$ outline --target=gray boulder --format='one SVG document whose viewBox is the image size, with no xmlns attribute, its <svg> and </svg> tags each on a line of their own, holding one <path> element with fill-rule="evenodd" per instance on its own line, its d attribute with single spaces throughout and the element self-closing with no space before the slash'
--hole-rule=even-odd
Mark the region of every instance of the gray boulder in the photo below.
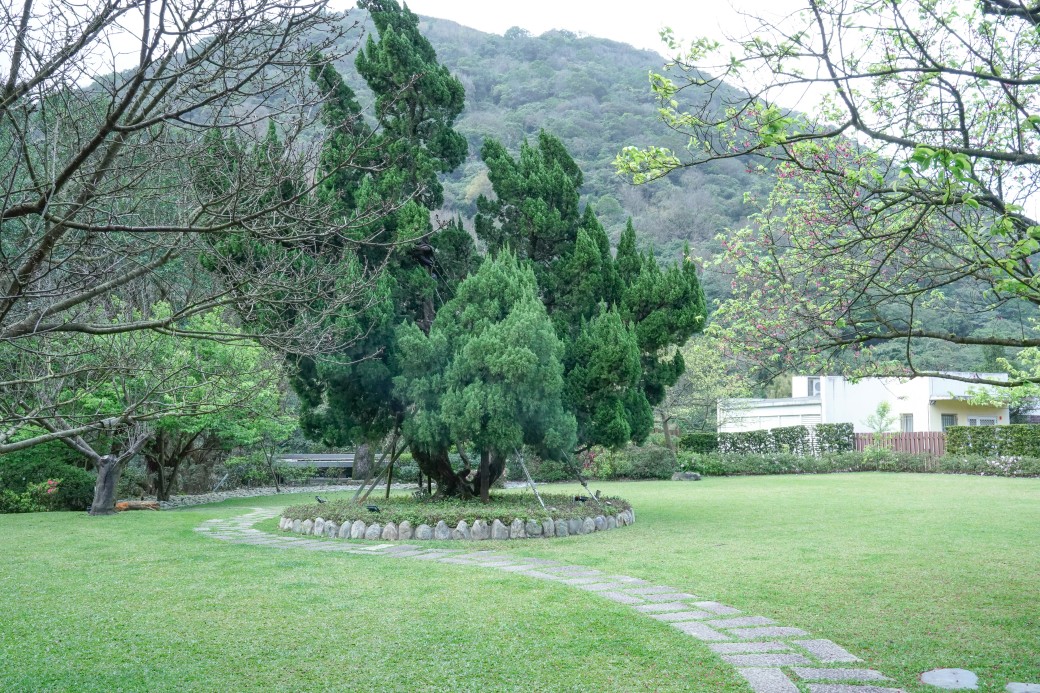
<svg viewBox="0 0 1040 693">
<path fill-rule="evenodd" d="M 671 479 L 674 481 L 697 481 L 701 480 L 701 474 L 694 472 L 677 472 L 672 475 Z"/>
<path fill-rule="evenodd" d="M 434 539 L 442 541 L 451 539 L 451 531 L 447 524 L 442 520 L 439 520 L 434 529 Z"/>
<path fill-rule="evenodd" d="M 613 516 L 607 516 L 606 521 L 607 529 L 614 529 L 618 526 L 616 518 Z"/>
<path fill-rule="evenodd" d="M 325 520 L 320 517 L 315 519 L 312 531 L 315 536 L 323 536 L 325 527 Z"/>
<path fill-rule="evenodd" d="M 568 522 L 559 518 L 558 520 L 555 520 L 555 537 L 566 537 L 569 535 Z"/>
<path fill-rule="evenodd" d="M 410 522 L 406 520 L 400 523 L 398 527 L 398 536 L 399 540 L 409 540 L 413 538 L 414 534 L 413 528 Z"/>
<path fill-rule="evenodd" d="M 607 522 L 605 516 L 600 515 L 593 518 L 594 523 L 595 531 L 604 531 L 607 527 Z"/>
<path fill-rule="evenodd" d="M 309 518 L 301 523 L 301 534 L 306 535 L 310 535 L 314 524 Z"/>
<path fill-rule="evenodd" d="M 334 521 L 327 521 L 325 527 L 325 536 L 332 538 L 336 537 L 339 527 Z"/>
<path fill-rule="evenodd" d="M 360 520 L 356 520 L 352 525 L 350 535 L 351 539 L 360 539 L 364 538 L 366 530 L 366 523 Z"/>
<path fill-rule="evenodd" d="M 542 535 L 547 538 L 555 536 L 555 524 L 552 518 L 547 518 L 542 521 Z"/>
<path fill-rule="evenodd" d="M 350 537 L 352 521 L 346 519 L 343 524 L 339 528 L 337 533 L 337 537 L 341 539 L 346 539 Z"/>
<path fill-rule="evenodd" d="M 367 540 L 377 540 L 381 538 L 382 530 L 382 526 L 378 523 L 373 523 L 367 527 L 364 537 Z"/>
<path fill-rule="evenodd" d="M 485 520 L 479 519 L 473 523 L 471 530 L 471 538 L 474 540 L 486 540 L 490 538 L 490 529 Z"/>
<path fill-rule="evenodd" d="M 291 529 L 295 533 L 302 533 L 302 523 L 298 518 L 292 521 Z"/>
<path fill-rule="evenodd" d="M 415 529 L 414 538 L 418 540 L 431 540 L 433 537 L 433 530 L 428 524 L 421 524 Z"/>
<path fill-rule="evenodd" d="M 525 522 L 519 518 L 515 518 L 509 528 L 509 538 L 512 539 L 526 538 Z"/>
<path fill-rule="evenodd" d="M 581 534 L 587 534 L 592 533 L 596 531 L 596 524 L 593 518 L 587 517 L 582 521 L 582 527 L 580 531 Z"/>
<path fill-rule="evenodd" d="M 582 520 L 578 519 L 569 519 L 567 521 L 568 535 L 576 535 L 581 533 L 582 524 Z"/>
<path fill-rule="evenodd" d="M 529 537 L 541 537 L 543 532 L 543 527 L 540 522 L 533 520 L 528 520 L 525 524 L 525 534 Z"/>
<path fill-rule="evenodd" d="M 388 522 L 384 527 L 381 533 L 381 537 L 383 540 L 394 541 L 398 540 L 399 534 L 397 525 L 393 522 Z"/>
<path fill-rule="evenodd" d="M 452 539 L 459 540 L 467 540 L 471 539 L 471 531 L 468 524 L 465 520 L 461 520 L 452 532 Z"/>
<path fill-rule="evenodd" d="M 491 525 L 491 538 L 495 540 L 508 540 L 510 537 L 509 530 L 501 521 L 496 518 Z"/>
</svg>

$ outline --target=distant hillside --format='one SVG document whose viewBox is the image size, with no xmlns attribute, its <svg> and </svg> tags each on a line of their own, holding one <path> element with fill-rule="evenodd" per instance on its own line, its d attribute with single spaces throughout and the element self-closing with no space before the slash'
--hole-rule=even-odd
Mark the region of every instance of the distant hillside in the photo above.
<svg viewBox="0 0 1040 693">
<path fill-rule="evenodd" d="M 649 92 L 648 71 L 660 68 L 665 60 L 658 54 L 613 41 L 554 30 L 537 37 L 515 27 L 502 36 L 484 33 L 447 20 L 422 18 L 421 28 L 436 50 L 440 61 L 455 73 L 466 87 L 466 108 L 457 126 L 470 144 L 470 160 L 445 182 L 447 214 L 461 214 L 469 223 L 476 211 L 475 199 L 491 190 L 478 152 L 485 137 L 495 137 L 515 153 L 521 141 L 545 128 L 562 139 L 585 173 L 585 199 L 591 202 L 615 242 L 630 214 L 642 237 L 651 239 L 660 256 L 674 257 L 688 240 L 697 255 L 712 254 L 715 235 L 726 228 L 740 225 L 751 210 L 743 203 L 744 191 L 766 187 L 769 182 L 745 172 L 743 163 L 733 160 L 710 164 L 646 186 L 632 186 L 613 174 L 612 160 L 623 146 L 654 144 L 680 149 L 687 143 L 659 122 L 655 103 Z M 340 67 L 364 101 L 365 91 L 351 63 Z"/>
</svg>

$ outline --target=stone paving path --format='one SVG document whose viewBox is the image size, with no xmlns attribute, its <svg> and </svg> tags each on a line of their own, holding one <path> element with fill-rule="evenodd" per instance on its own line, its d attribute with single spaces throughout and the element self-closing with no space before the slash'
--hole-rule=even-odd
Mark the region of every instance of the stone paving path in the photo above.
<svg viewBox="0 0 1040 693">
<path fill-rule="evenodd" d="M 502 552 L 467 549 L 426 548 L 415 544 L 360 544 L 352 542 L 311 539 L 299 535 L 266 533 L 252 527 L 260 521 L 276 517 L 276 510 L 256 509 L 250 513 L 225 520 L 215 519 L 204 522 L 195 531 L 218 540 L 277 548 L 364 554 L 483 567 L 567 585 L 631 607 L 637 615 L 662 621 L 695 639 L 701 640 L 744 678 L 755 693 L 906 693 L 901 689 L 884 686 L 892 680 L 875 670 L 854 666 L 861 660 L 830 640 L 816 638 L 800 628 L 781 625 L 766 617 L 742 614 L 738 609 L 666 586 L 655 585 L 635 577 L 607 574 L 601 571 L 545 559 L 514 557 Z"/>
</svg>

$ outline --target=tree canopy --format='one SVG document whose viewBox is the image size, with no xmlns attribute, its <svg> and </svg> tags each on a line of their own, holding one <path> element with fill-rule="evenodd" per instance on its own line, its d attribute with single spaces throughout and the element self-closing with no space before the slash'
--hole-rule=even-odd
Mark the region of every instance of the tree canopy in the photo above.
<svg viewBox="0 0 1040 693">
<path fill-rule="evenodd" d="M 669 72 L 651 76 L 667 124 L 693 138 L 686 153 L 662 148 L 625 149 L 617 159 L 617 168 L 640 183 L 707 161 L 742 158 L 766 175 L 777 174 L 776 186 L 748 227 L 725 238 L 726 250 L 716 269 L 732 274 L 733 299 L 722 304 L 717 318 L 736 352 L 773 371 L 800 368 L 910 375 L 957 369 L 957 362 L 972 358 L 966 350 L 988 347 L 1036 347 L 1040 338 L 1027 317 L 1040 300 L 1040 282 L 1036 275 L 1040 236 L 1035 203 L 1040 187 L 1040 40 L 1037 13 L 1026 5 L 989 0 L 941 0 L 926 3 L 878 2 L 832 2 L 823 0 L 779 24 L 756 20 L 757 32 L 736 41 L 739 49 L 733 60 L 712 67 L 710 61 L 723 48 L 715 40 L 698 39 L 682 49 Z M 821 107 L 808 116 L 780 105 L 795 91 L 809 86 L 826 92 Z M 746 91 L 720 108 L 695 96 L 725 81 Z M 989 383 L 1002 386 L 1036 379 L 1020 369 L 1014 379 Z"/>
</svg>

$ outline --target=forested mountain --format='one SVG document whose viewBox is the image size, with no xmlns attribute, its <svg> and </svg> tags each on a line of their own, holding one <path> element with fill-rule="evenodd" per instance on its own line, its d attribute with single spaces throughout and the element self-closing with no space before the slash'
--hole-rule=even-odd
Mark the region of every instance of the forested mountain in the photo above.
<svg viewBox="0 0 1040 693">
<path fill-rule="evenodd" d="M 515 153 L 525 138 L 533 139 L 543 127 L 561 139 L 584 172 L 583 198 L 592 205 L 615 245 L 630 215 L 642 238 L 652 239 L 656 253 L 669 260 L 678 256 L 684 242 L 690 242 L 694 255 L 712 255 L 715 235 L 729 227 L 739 226 L 752 210 L 742 199 L 746 190 L 768 191 L 770 180 L 747 173 L 741 161 L 716 162 L 649 185 L 634 186 L 617 177 L 611 163 L 622 146 L 655 144 L 680 150 L 687 143 L 661 123 L 649 89 L 648 72 L 666 62 L 661 55 L 609 40 L 554 30 L 537 37 L 515 27 L 502 36 L 480 32 L 451 21 L 423 17 L 420 28 L 436 50 L 438 59 L 460 79 L 466 90 L 466 105 L 456 127 L 469 142 L 469 158 L 445 183 L 446 215 L 460 215 L 468 225 L 476 212 L 476 198 L 492 191 L 484 165 L 478 156 L 485 137 L 494 137 Z M 338 67 L 365 103 L 367 91 L 349 59 Z M 354 10 L 347 17 L 352 21 L 362 15 Z M 716 295 L 709 277 L 706 289 Z"/>
</svg>

